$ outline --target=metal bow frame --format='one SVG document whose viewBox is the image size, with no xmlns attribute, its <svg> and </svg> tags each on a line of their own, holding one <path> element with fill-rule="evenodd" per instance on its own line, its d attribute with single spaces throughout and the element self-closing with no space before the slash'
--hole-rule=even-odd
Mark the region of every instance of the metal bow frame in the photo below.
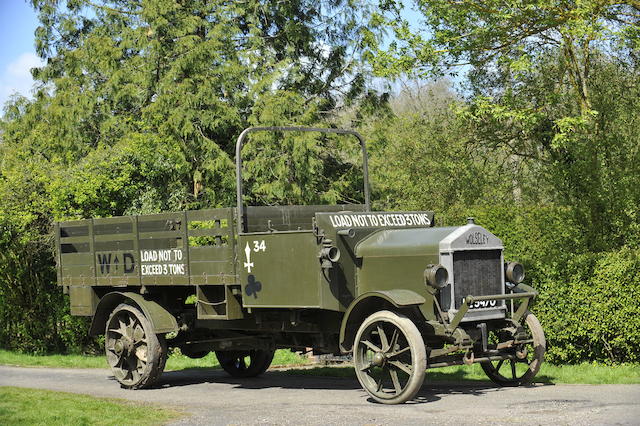
<svg viewBox="0 0 640 426">
<path fill-rule="evenodd" d="M 370 212 L 370 197 L 368 179 L 368 158 L 364 139 L 358 132 L 351 130 L 327 128 L 320 128 L 293 126 L 271 126 L 267 127 L 254 127 L 246 128 L 239 136 L 236 143 L 236 190 L 237 206 L 239 218 L 237 226 L 239 234 L 243 233 L 244 204 L 242 196 L 243 194 L 242 163 L 241 152 L 246 138 L 249 133 L 261 131 L 303 132 L 313 132 L 352 135 L 357 138 L 361 146 L 363 161 L 363 171 L 365 204 L 365 210 Z"/>
</svg>

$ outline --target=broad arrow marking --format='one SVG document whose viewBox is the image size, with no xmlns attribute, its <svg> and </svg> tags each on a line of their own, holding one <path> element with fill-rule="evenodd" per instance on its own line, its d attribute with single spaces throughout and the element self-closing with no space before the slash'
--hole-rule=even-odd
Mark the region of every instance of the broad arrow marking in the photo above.
<svg viewBox="0 0 640 426">
<path fill-rule="evenodd" d="M 248 243 L 248 241 L 246 245 L 244 252 L 245 251 L 246 262 L 244 262 L 244 267 L 248 269 L 248 273 L 251 273 L 251 268 L 254 267 L 254 263 L 250 260 L 251 249 Z"/>
</svg>

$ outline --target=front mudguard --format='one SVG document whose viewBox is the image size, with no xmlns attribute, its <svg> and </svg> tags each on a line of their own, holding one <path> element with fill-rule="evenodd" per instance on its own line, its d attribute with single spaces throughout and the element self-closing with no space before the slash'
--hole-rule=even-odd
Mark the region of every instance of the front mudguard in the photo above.
<svg viewBox="0 0 640 426">
<path fill-rule="evenodd" d="M 353 340 L 360 324 L 370 315 L 374 312 L 392 307 L 399 308 L 403 308 L 422 305 L 426 302 L 425 298 L 417 293 L 410 290 L 402 289 L 395 289 L 393 290 L 387 290 L 373 291 L 362 294 L 351 303 L 344 315 L 341 326 L 339 339 L 340 345 L 340 349 L 344 354 L 352 350 Z"/>
</svg>

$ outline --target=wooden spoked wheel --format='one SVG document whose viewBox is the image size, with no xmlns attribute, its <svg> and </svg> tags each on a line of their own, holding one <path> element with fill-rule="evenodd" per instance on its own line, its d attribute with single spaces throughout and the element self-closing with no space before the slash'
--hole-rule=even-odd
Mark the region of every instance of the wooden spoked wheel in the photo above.
<svg viewBox="0 0 640 426">
<path fill-rule="evenodd" d="M 423 339 L 415 324 L 408 318 L 390 311 L 379 311 L 368 317 L 361 325 L 355 339 L 353 354 L 355 369 L 358 380 L 366 392 L 376 401 L 386 404 L 396 404 L 403 403 L 413 398 L 421 387 L 424 380 L 426 368 L 426 352 Z"/>
<path fill-rule="evenodd" d="M 483 370 L 493 382 L 501 386 L 518 386 L 530 383 L 539 371 L 544 359 L 544 355 L 546 348 L 546 342 L 543 330 L 538 320 L 534 315 L 527 311 L 524 316 L 522 327 L 518 335 L 520 341 L 524 338 L 524 342 L 506 350 L 513 358 L 481 363 Z M 516 337 L 513 332 L 502 330 L 497 333 L 493 333 L 497 342 L 502 343 L 512 340 Z"/>
<path fill-rule="evenodd" d="M 164 336 L 155 334 L 150 322 L 138 308 L 127 304 L 121 304 L 115 308 L 107 322 L 105 334 L 105 348 L 107 361 L 115 377 L 123 388 L 137 389 L 151 386 L 161 375 L 165 365 L 167 353 L 167 348 Z"/>
</svg>

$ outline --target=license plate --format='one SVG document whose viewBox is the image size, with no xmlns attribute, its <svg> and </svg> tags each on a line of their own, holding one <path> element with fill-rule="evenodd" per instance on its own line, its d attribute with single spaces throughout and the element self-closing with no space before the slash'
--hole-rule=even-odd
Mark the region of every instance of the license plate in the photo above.
<svg viewBox="0 0 640 426">
<path fill-rule="evenodd" d="M 476 301 L 472 303 L 469 305 L 469 309 L 477 309 L 490 308 L 494 308 L 498 306 L 498 301 L 496 300 L 485 300 L 483 301 Z"/>
</svg>

